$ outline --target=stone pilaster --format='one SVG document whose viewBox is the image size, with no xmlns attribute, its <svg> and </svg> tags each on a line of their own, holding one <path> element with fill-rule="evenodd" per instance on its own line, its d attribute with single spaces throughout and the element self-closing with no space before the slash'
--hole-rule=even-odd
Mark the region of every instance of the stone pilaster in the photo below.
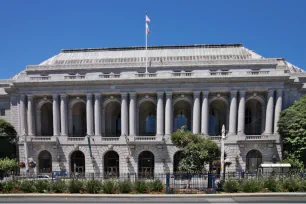
<svg viewBox="0 0 306 204">
<path fill-rule="evenodd" d="M 273 132 L 272 133 L 273 125 L 273 117 L 274 101 L 274 90 L 269 90 L 267 96 L 267 100 L 266 117 L 265 134 L 272 134 Z"/>
<path fill-rule="evenodd" d="M 92 136 L 94 134 L 93 131 L 93 107 L 92 94 L 90 93 L 89 92 L 86 96 L 86 112 L 87 128 L 87 134 L 88 136 Z"/>
<path fill-rule="evenodd" d="M 22 94 L 20 96 L 20 105 L 19 103 L 20 109 L 20 127 L 21 135 L 27 135 L 26 121 L 25 104 L 25 96 L 26 95 Z"/>
<path fill-rule="evenodd" d="M 34 118 L 34 114 L 33 110 L 34 110 L 33 106 L 34 104 L 34 100 L 33 95 L 27 95 L 28 101 L 27 119 L 28 123 L 28 134 L 29 136 L 33 136 L 35 133 L 35 127 Z"/>
<path fill-rule="evenodd" d="M 55 136 L 59 136 L 60 134 L 60 126 L 59 111 L 58 94 L 54 94 L 52 95 L 53 97 L 53 135 Z"/>
<path fill-rule="evenodd" d="M 129 135 L 131 136 L 135 136 L 136 134 L 136 93 L 132 92 L 133 93 L 129 93 L 130 98 L 129 109 Z"/>
<path fill-rule="evenodd" d="M 95 93 L 94 96 L 95 96 L 94 107 L 94 116 L 95 132 L 95 136 L 101 136 L 101 94 L 99 93 Z"/>
<path fill-rule="evenodd" d="M 199 134 L 200 132 L 200 91 L 194 91 L 194 96 L 193 113 L 193 125 L 192 129 L 194 134 Z"/>
<path fill-rule="evenodd" d="M 121 136 L 123 136 L 128 135 L 128 108 L 127 97 L 127 93 L 125 92 L 126 93 L 121 93 Z"/>
<path fill-rule="evenodd" d="M 202 110 L 201 114 L 202 118 L 201 123 L 201 131 L 203 135 L 208 135 L 209 127 L 209 104 L 208 100 L 209 92 L 207 91 L 203 91 L 202 93 L 203 98 L 202 103 Z"/>
<path fill-rule="evenodd" d="M 229 129 L 229 135 L 236 135 L 236 131 L 237 117 L 237 91 L 231 91 L 231 97 L 230 106 Z"/>
<path fill-rule="evenodd" d="M 68 134 L 68 128 L 67 111 L 67 95 L 65 94 L 61 94 L 60 97 L 60 107 L 61 123 L 61 135 L 63 136 L 67 136 Z"/>
<path fill-rule="evenodd" d="M 172 134 L 173 128 L 173 115 L 172 111 L 173 113 L 172 106 L 172 92 L 166 92 L 166 102 L 165 113 L 166 111 L 165 116 L 165 135 L 170 136 Z"/>
<path fill-rule="evenodd" d="M 244 135 L 245 133 L 245 102 L 246 104 L 245 100 L 245 96 L 246 92 L 244 91 L 239 91 L 240 97 L 239 101 L 238 114 L 238 125 L 237 134 L 240 135 Z"/>
<path fill-rule="evenodd" d="M 275 108 L 274 123 L 274 134 L 277 134 L 278 132 L 278 124 L 280 113 L 282 109 L 282 99 L 283 91 L 280 89 L 276 91 L 276 103 Z"/>
<path fill-rule="evenodd" d="M 157 135 L 160 136 L 164 135 L 164 102 L 163 100 L 164 96 L 164 92 L 157 92 Z"/>
</svg>

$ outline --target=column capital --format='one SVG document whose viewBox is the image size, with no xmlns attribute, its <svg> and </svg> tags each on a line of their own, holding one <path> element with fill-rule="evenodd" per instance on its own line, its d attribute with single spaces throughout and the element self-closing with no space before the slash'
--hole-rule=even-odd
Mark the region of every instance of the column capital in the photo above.
<svg viewBox="0 0 306 204">
<path fill-rule="evenodd" d="M 269 89 L 267 90 L 268 94 L 269 95 L 273 95 L 275 91 L 275 89 Z"/>
<path fill-rule="evenodd" d="M 241 96 L 245 96 L 246 94 L 246 90 L 239 90 L 240 97 Z"/>
<path fill-rule="evenodd" d="M 121 92 L 121 97 L 127 97 L 128 93 L 126 92 Z"/>
<path fill-rule="evenodd" d="M 93 94 L 91 93 L 87 93 L 86 95 L 87 99 L 92 97 Z"/>
<path fill-rule="evenodd" d="M 27 95 L 28 99 L 29 100 L 33 100 L 34 96 L 33 94 L 29 94 Z"/>
<path fill-rule="evenodd" d="M 236 90 L 232 90 L 230 91 L 231 95 L 232 96 L 236 96 L 238 91 Z"/>
<path fill-rule="evenodd" d="M 65 99 L 67 96 L 67 94 L 65 93 L 61 93 L 60 95 L 61 99 Z"/>
<path fill-rule="evenodd" d="M 202 91 L 203 97 L 208 97 L 209 93 L 209 91 L 208 90 L 204 90 Z"/>
<path fill-rule="evenodd" d="M 164 93 L 163 91 L 157 91 L 157 96 L 159 97 L 163 97 Z"/>
<path fill-rule="evenodd" d="M 167 97 L 172 96 L 172 92 L 171 91 L 167 91 L 165 92 Z"/>
<path fill-rule="evenodd" d="M 25 94 L 21 93 L 23 94 L 18 95 L 21 97 L 25 97 Z"/>
<path fill-rule="evenodd" d="M 193 91 L 194 98 L 195 97 L 199 97 L 201 92 L 202 91 Z"/>
<path fill-rule="evenodd" d="M 282 94 L 283 93 L 283 89 L 276 89 L 277 94 Z"/>
<path fill-rule="evenodd" d="M 53 93 L 52 95 L 53 99 L 57 99 L 58 95 L 57 93 Z"/>
<path fill-rule="evenodd" d="M 99 92 L 97 92 L 92 94 L 96 97 L 100 97 L 101 95 L 101 93 Z"/>
<path fill-rule="evenodd" d="M 136 92 L 129 92 L 129 96 L 133 98 L 136 97 Z"/>
</svg>

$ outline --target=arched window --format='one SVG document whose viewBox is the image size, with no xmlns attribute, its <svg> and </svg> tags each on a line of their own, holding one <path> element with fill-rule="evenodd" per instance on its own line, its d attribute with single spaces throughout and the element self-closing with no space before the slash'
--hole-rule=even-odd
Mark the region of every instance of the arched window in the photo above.
<svg viewBox="0 0 306 204">
<path fill-rule="evenodd" d="M 183 152 L 181 151 L 179 151 L 175 153 L 174 158 L 173 167 L 173 171 L 174 173 L 179 171 L 179 164 L 182 158 L 183 154 Z"/>
<path fill-rule="evenodd" d="M 85 173 L 85 155 L 80 151 L 78 150 L 74 152 L 71 155 L 70 171 L 75 173 L 75 172 L 83 174 Z"/>
<path fill-rule="evenodd" d="M 105 121 L 104 119 L 105 125 L 105 136 L 108 137 L 113 137 L 120 136 L 121 134 L 121 106 L 119 102 L 117 101 L 110 101 L 105 107 Z"/>
<path fill-rule="evenodd" d="M 175 131 L 179 129 L 184 126 L 186 131 L 187 130 L 189 129 L 188 124 L 188 120 L 186 114 L 184 110 L 180 110 L 180 114 L 176 115 L 176 116 L 174 120 L 174 131 Z"/>
<path fill-rule="evenodd" d="M 217 136 L 221 135 L 222 127 L 224 124 L 225 126 L 227 125 L 226 121 L 227 113 L 227 109 L 226 105 L 223 101 L 219 100 L 215 101 L 213 101 L 210 105 L 209 125 L 209 135 L 212 136 Z"/>
<path fill-rule="evenodd" d="M 187 101 L 183 100 L 182 100 L 175 103 L 174 108 L 174 123 L 173 130 L 175 131 L 179 129 L 181 129 L 182 125 L 183 127 L 184 125 L 186 130 L 191 130 L 191 106 Z"/>
<path fill-rule="evenodd" d="M 139 135 L 144 136 L 151 136 L 156 135 L 156 107 L 154 103 L 150 101 L 146 101 L 142 103 L 141 103 L 139 107 Z"/>
<path fill-rule="evenodd" d="M 146 133 L 149 135 L 155 135 L 156 131 L 156 116 L 154 115 L 150 112 L 148 116 L 146 118 Z"/>
<path fill-rule="evenodd" d="M 87 127 L 86 122 L 86 107 L 85 103 L 81 102 L 79 102 L 75 104 L 72 109 L 72 113 L 73 127 L 72 125 L 73 131 L 73 137 L 82 137 L 86 136 L 86 131 Z"/>
<path fill-rule="evenodd" d="M 248 152 L 246 156 L 246 172 L 256 172 L 258 168 L 262 162 L 262 154 L 257 150 L 252 150 Z"/>
<path fill-rule="evenodd" d="M 262 133 L 262 110 L 260 102 L 254 99 L 251 99 L 253 100 L 249 100 L 246 104 L 245 115 L 245 134 L 248 135 L 261 135 Z"/>
<path fill-rule="evenodd" d="M 53 136 L 53 113 L 52 104 L 50 103 L 46 103 L 41 107 L 40 111 L 41 117 L 40 115 L 41 129 L 41 136 Z"/>
<path fill-rule="evenodd" d="M 154 176 L 154 156 L 152 152 L 148 151 L 144 151 L 139 154 L 138 163 L 138 174 L 139 178 L 153 178 Z"/>
<path fill-rule="evenodd" d="M 40 153 L 38 157 L 38 172 L 41 173 L 51 173 L 52 171 L 52 157 L 50 153 L 47 151 L 45 150 L 41 152 Z"/>
<path fill-rule="evenodd" d="M 104 156 L 104 171 L 105 177 L 109 178 L 110 177 L 119 177 L 119 155 L 114 151 L 108 151 Z"/>
</svg>

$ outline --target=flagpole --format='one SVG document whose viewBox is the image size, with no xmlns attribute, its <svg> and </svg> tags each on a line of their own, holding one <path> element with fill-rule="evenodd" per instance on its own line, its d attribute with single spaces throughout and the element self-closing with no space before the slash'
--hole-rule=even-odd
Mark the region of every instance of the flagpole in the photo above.
<svg viewBox="0 0 306 204">
<path fill-rule="evenodd" d="M 147 25 L 147 21 L 145 21 L 145 33 L 146 35 L 145 42 L 146 40 L 145 44 L 146 48 L 145 52 L 146 58 L 146 72 L 144 73 L 148 73 L 147 67 L 148 65 L 147 48 L 147 36 L 148 32 L 147 28 L 148 30 Z M 146 14 L 147 16 L 147 11 Z"/>
</svg>

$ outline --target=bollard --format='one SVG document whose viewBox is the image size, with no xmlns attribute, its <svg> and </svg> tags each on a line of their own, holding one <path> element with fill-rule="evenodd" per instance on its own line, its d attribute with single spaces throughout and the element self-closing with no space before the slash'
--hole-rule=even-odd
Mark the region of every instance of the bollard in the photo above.
<svg viewBox="0 0 306 204">
<path fill-rule="evenodd" d="M 170 175 L 168 172 L 166 175 L 166 194 L 167 194 L 171 193 L 169 192 L 170 180 Z"/>
</svg>

